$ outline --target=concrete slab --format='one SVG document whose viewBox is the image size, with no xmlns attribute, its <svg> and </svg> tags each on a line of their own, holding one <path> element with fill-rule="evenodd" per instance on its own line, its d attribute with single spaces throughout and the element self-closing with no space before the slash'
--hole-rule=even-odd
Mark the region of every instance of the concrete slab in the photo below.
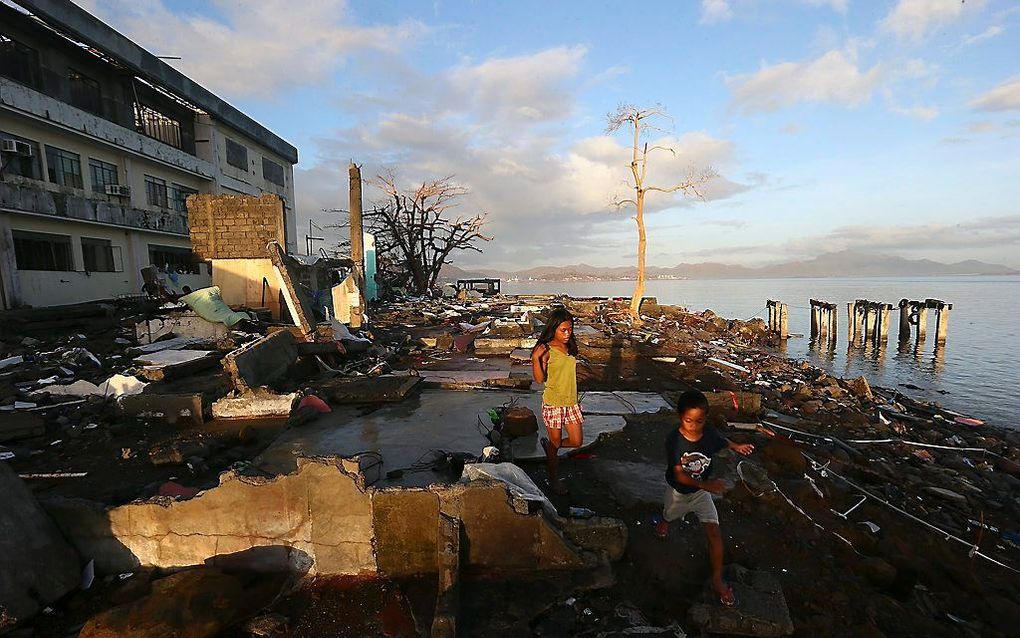
<svg viewBox="0 0 1020 638">
<path fill-rule="evenodd" d="M 0 422 L 0 443 L 28 438 L 45 434 L 45 421 L 40 415 L 29 413 L 14 413 L 4 415 Z"/>
<path fill-rule="evenodd" d="M 185 336 L 180 336 L 162 341 L 151 342 L 141 346 L 131 348 L 127 351 L 132 354 L 149 354 L 167 350 L 180 349 L 199 344 L 208 343 L 211 339 L 197 337 Z"/>
<path fill-rule="evenodd" d="M 213 403 L 211 407 L 213 417 L 219 419 L 245 419 L 275 417 L 286 418 L 290 414 L 293 401 L 298 397 L 297 393 L 280 395 L 264 389 L 260 388 L 253 391 L 249 391 L 234 397 L 224 397 Z"/>
<path fill-rule="evenodd" d="M 285 375 L 289 366 L 296 360 L 298 355 L 294 337 L 289 331 L 279 331 L 247 344 L 227 355 L 223 361 L 224 368 L 231 377 L 236 390 L 243 391 L 270 384 L 277 379 Z"/>
<path fill-rule="evenodd" d="M 135 359 L 135 363 L 145 366 L 161 366 L 174 365 L 188 362 L 215 354 L 215 351 L 195 350 L 172 350 L 164 350 L 140 356 Z"/>
<path fill-rule="evenodd" d="M 789 635 L 794 632 L 794 627 L 782 589 L 776 577 L 770 572 L 749 570 L 738 565 L 730 565 L 725 568 L 724 578 L 733 588 L 738 603 L 732 607 L 726 607 L 719 604 L 710 593 L 710 584 L 706 589 L 706 599 L 712 602 L 692 605 L 689 610 L 689 617 L 692 623 L 706 633 L 749 636 L 774 637 Z"/>
<path fill-rule="evenodd" d="M 606 484 L 619 504 L 625 508 L 632 508 L 661 505 L 664 492 L 667 485 L 664 478 L 665 462 L 659 464 L 598 459 L 592 465 L 602 482 Z"/>
<path fill-rule="evenodd" d="M 584 392 L 581 399 L 582 411 L 586 414 L 612 414 L 621 415 L 643 413 L 655 413 L 662 409 L 672 410 L 672 406 L 658 393 L 625 391 L 603 392 Z"/>
<path fill-rule="evenodd" d="M 0 535 L 0 599 L 0 634 L 18 622 L 37 613 L 41 607 L 58 599 L 76 587 L 80 581 L 80 568 L 78 556 L 40 506 L 24 482 L 4 463 L 0 463 Z"/>
<path fill-rule="evenodd" d="M 441 384 L 447 383 L 460 384 L 469 384 L 480 385 L 488 380 L 495 379 L 504 379 L 509 378 L 511 372 L 495 370 L 491 371 L 481 370 L 428 370 L 426 371 L 421 371 L 420 375 L 425 382 Z"/>
<path fill-rule="evenodd" d="M 189 394 L 151 394 L 124 395 L 117 400 L 118 409 L 125 415 L 143 418 L 164 420 L 172 424 L 181 421 L 186 424 L 202 425 L 203 421 L 203 410 L 202 397 L 201 393 Z"/>
<path fill-rule="evenodd" d="M 404 401 L 422 381 L 421 376 L 385 375 L 376 377 L 343 377 L 315 382 L 313 386 L 319 395 L 330 402 L 336 404 L 386 403 Z"/>
<path fill-rule="evenodd" d="M 195 338 L 211 340 L 218 340 L 227 337 L 229 329 L 222 323 L 208 321 L 191 312 L 181 312 L 165 317 L 144 320 L 135 325 L 136 339 L 143 344 L 151 344 L 157 339 L 172 334 L 181 337 Z"/>
<path fill-rule="evenodd" d="M 569 449 L 560 449 L 558 454 L 562 457 L 588 448 L 601 438 L 622 430 L 626 424 L 624 417 L 617 415 L 586 415 L 584 423 L 582 445 L 577 448 Z M 518 460 L 537 460 L 545 458 L 545 453 L 540 444 L 540 437 L 545 436 L 544 427 L 540 424 L 538 433 L 515 439 L 512 444 L 513 459 Z M 537 414 L 541 414 L 540 397 L 538 409 L 532 408 Z"/>
</svg>

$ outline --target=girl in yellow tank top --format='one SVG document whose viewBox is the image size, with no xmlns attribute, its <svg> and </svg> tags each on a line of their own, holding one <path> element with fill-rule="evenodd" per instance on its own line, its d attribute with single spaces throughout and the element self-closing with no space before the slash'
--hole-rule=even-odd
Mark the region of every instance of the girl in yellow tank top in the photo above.
<svg viewBox="0 0 1020 638">
<path fill-rule="evenodd" d="M 578 350 L 573 331 L 574 318 L 566 309 L 559 308 L 552 311 L 531 356 L 534 377 L 536 382 L 544 383 L 542 414 L 548 436 L 540 439 L 546 454 L 548 481 L 554 492 L 561 494 L 566 493 L 566 487 L 559 481 L 558 472 L 559 448 L 579 448 L 583 438 L 583 416 L 579 405 L 576 378 L 576 366 Z"/>
</svg>

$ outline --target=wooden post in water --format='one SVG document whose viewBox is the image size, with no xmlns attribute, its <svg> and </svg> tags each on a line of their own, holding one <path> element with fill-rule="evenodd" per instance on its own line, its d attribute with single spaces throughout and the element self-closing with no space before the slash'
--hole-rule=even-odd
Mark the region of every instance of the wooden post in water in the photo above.
<svg viewBox="0 0 1020 638">
<path fill-rule="evenodd" d="M 847 324 L 848 330 L 847 341 L 848 345 L 852 346 L 855 340 L 856 334 L 855 316 L 854 303 L 847 303 Z"/>
<path fill-rule="evenodd" d="M 928 307 L 925 305 L 920 305 L 917 309 L 917 342 L 921 343 L 925 341 L 926 337 L 928 317 Z"/>
<path fill-rule="evenodd" d="M 911 327 L 910 320 L 912 309 L 910 302 L 905 298 L 900 300 L 899 305 L 899 320 L 898 337 L 900 344 L 909 341 L 911 333 Z"/>
<path fill-rule="evenodd" d="M 816 339 L 819 335 L 819 309 L 817 305 L 817 300 L 811 299 L 809 303 L 810 309 L 810 339 Z"/>
<path fill-rule="evenodd" d="M 936 348 L 945 343 L 947 335 L 949 314 L 953 304 L 940 303 L 936 308 Z"/>
</svg>

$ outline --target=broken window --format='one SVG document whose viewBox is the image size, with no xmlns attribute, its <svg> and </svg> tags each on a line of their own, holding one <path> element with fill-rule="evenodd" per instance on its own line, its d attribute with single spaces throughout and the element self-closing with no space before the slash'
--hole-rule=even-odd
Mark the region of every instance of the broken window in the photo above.
<svg viewBox="0 0 1020 638">
<path fill-rule="evenodd" d="M 186 274 L 199 274 L 199 260 L 190 248 L 154 245 L 149 244 L 149 255 L 150 263 L 165 272 L 171 271 Z"/>
<path fill-rule="evenodd" d="M 242 144 L 236 142 L 229 138 L 226 138 L 226 154 L 227 164 L 246 171 L 248 170 L 248 149 Z"/>
<path fill-rule="evenodd" d="M 40 69 L 38 52 L 32 48 L 0 34 L 0 75 L 7 77 L 18 82 L 34 88 L 39 88 Z"/>
<path fill-rule="evenodd" d="M 0 132 L 0 140 L 18 142 L 14 151 L 4 151 L 2 157 L 2 175 L 16 175 L 31 179 L 39 180 L 43 179 L 42 165 L 39 153 L 39 146 L 37 142 L 8 133 Z"/>
<path fill-rule="evenodd" d="M 188 196 L 199 193 L 197 190 L 183 186 L 179 184 L 173 183 L 171 189 L 171 207 L 176 211 L 184 213 L 187 213 L 187 209 L 186 200 Z"/>
<path fill-rule="evenodd" d="M 78 108 L 92 113 L 98 115 L 102 115 L 102 103 L 99 83 L 95 80 L 71 68 L 69 75 L 70 91 L 70 103 Z"/>
<path fill-rule="evenodd" d="M 63 186 L 78 188 L 84 188 L 80 158 L 78 154 L 55 147 L 47 145 L 45 146 L 49 181 Z"/>
<path fill-rule="evenodd" d="M 12 235 L 14 241 L 16 265 L 19 270 L 63 271 L 73 271 L 73 264 L 70 237 L 59 235 L 13 230 Z"/>
<path fill-rule="evenodd" d="M 168 194 L 166 181 L 149 175 L 145 175 L 146 200 L 148 205 L 163 208 L 168 208 Z"/>
<path fill-rule="evenodd" d="M 81 241 L 84 269 L 89 272 L 123 272 L 120 246 L 112 246 L 111 240 L 81 237 Z"/>
<path fill-rule="evenodd" d="M 101 194 L 106 193 L 106 185 L 119 185 L 118 170 L 117 165 L 93 158 L 89 158 L 89 164 L 92 189 L 94 193 Z"/>
<path fill-rule="evenodd" d="M 263 175 L 264 179 L 272 183 L 282 187 L 285 186 L 285 179 L 283 166 L 267 158 L 263 157 L 262 161 Z"/>
<path fill-rule="evenodd" d="M 181 148 L 181 126 L 180 122 L 148 106 L 135 102 L 135 124 L 138 132 L 177 148 Z"/>
</svg>

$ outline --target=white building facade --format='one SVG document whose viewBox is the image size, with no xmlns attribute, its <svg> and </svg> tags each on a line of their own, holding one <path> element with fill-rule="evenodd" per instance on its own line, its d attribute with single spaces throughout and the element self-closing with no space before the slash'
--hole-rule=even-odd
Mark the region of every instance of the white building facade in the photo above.
<svg viewBox="0 0 1020 638">
<path fill-rule="evenodd" d="M 152 264 L 169 273 L 171 279 L 194 288 L 210 283 L 209 264 L 199 262 L 191 252 L 185 200 L 189 194 L 278 194 L 284 202 L 287 248 L 292 251 L 297 237 L 293 177 L 297 149 L 69 1 L 16 1 L 22 10 L 0 3 L 0 307 L 58 305 L 141 294 L 141 268 Z"/>
</svg>

